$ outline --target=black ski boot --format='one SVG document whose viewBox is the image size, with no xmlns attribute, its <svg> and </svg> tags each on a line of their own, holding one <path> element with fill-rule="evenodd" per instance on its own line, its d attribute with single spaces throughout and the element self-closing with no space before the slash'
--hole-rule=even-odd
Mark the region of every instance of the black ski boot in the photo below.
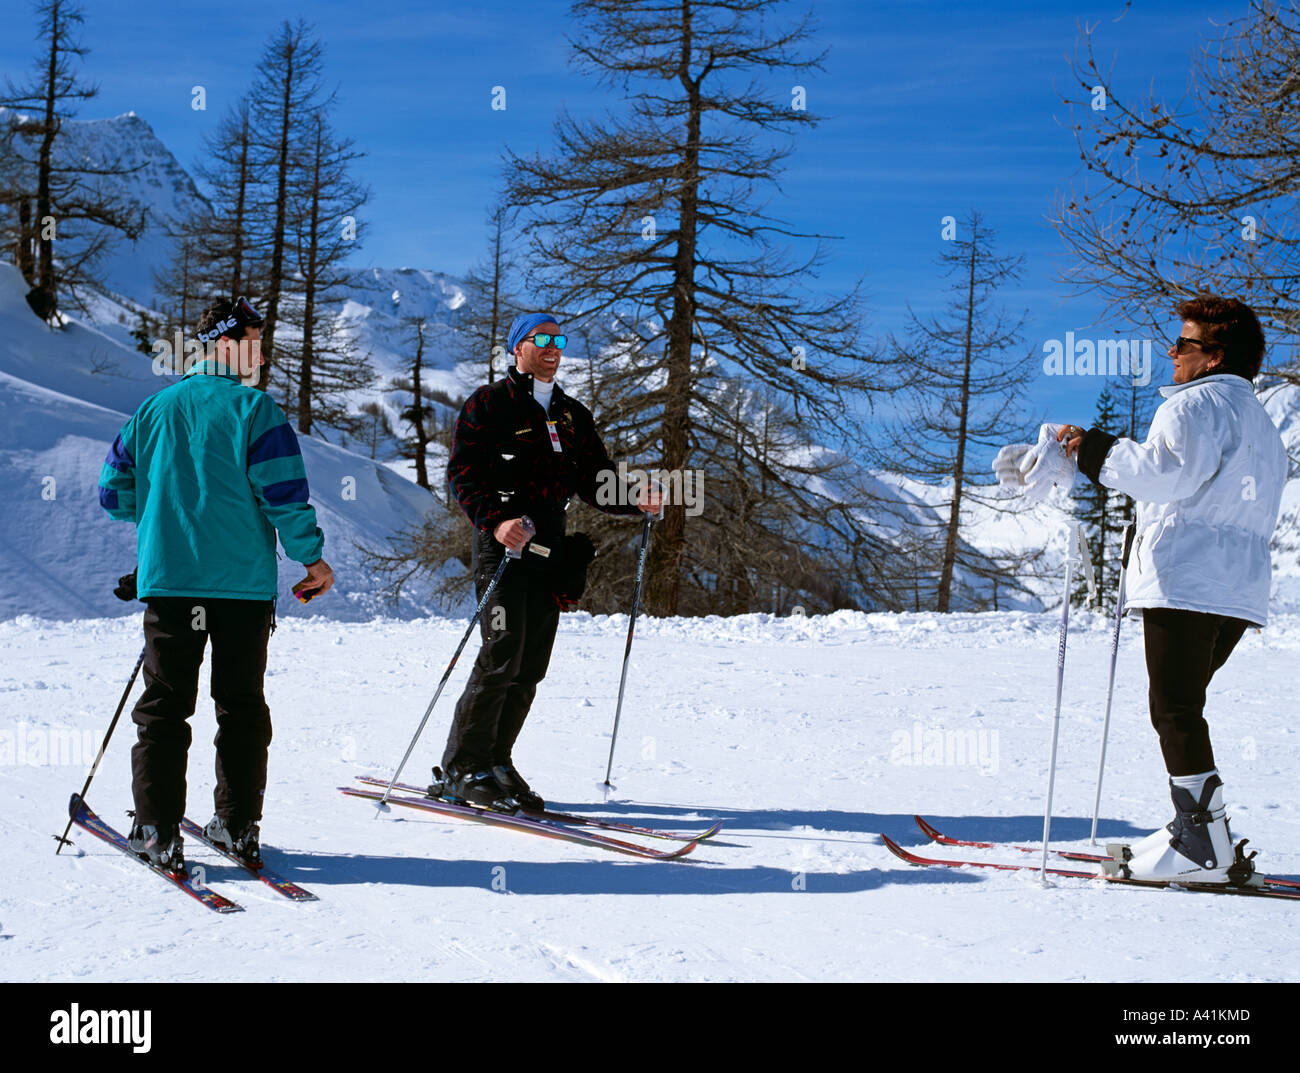
<svg viewBox="0 0 1300 1073">
<path fill-rule="evenodd" d="M 462 765 L 453 762 L 442 775 L 440 797 L 457 804 L 470 804 L 508 812 L 513 811 L 519 806 L 497 781 L 490 767 L 480 764 Z M 439 772 L 435 768 L 435 780 Z"/>
<path fill-rule="evenodd" d="M 252 868 L 262 868 L 263 862 L 260 851 L 260 832 L 258 824 L 252 821 L 242 825 L 231 824 L 215 815 L 205 828 L 205 835 L 213 842 L 223 847 Z"/>
<path fill-rule="evenodd" d="M 129 833 L 128 844 L 130 849 L 148 862 L 182 878 L 189 877 L 183 850 L 183 840 L 179 833 L 179 826 L 175 824 L 143 825 L 134 823 Z"/>
<path fill-rule="evenodd" d="M 520 808 L 526 811 L 541 812 L 545 810 L 545 801 L 531 789 L 528 783 L 520 774 L 511 761 L 507 760 L 501 763 L 494 764 L 491 770 L 498 784 L 503 787 L 510 797 L 517 801 Z"/>
</svg>

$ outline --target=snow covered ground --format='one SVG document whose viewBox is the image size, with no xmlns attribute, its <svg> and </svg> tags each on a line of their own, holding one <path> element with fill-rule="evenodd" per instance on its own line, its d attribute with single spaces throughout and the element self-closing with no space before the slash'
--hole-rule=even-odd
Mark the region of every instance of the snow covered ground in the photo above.
<svg viewBox="0 0 1300 1073">
<path fill-rule="evenodd" d="M 1055 676 L 1056 614 L 1007 614 L 643 620 L 638 627 L 610 803 L 598 804 L 627 620 L 568 615 L 515 759 L 537 788 L 560 805 L 671 828 L 725 819 L 725 832 L 681 863 L 641 862 L 570 844 L 414 813 L 375 818 L 371 805 L 336 793 L 359 771 L 388 775 L 412 733 L 465 623 L 459 621 L 286 622 L 272 641 L 267 685 L 276 731 L 263 833 L 272 865 L 322 896 L 318 904 L 289 905 L 197 844 L 189 850 L 214 887 L 245 905 L 245 914 L 214 915 L 81 831 L 75 852 L 55 857 L 53 841 L 139 649 L 138 618 L 0 622 L 0 836 L 7 862 L 0 874 L 0 975 L 6 980 L 643 980 L 1299 980 L 1300 917 L 1284 902 L 1117 888 L 1065 879 L 1044 890 L 1034 876 L 911 869 L 884 850 L 879 832 L 919 846 L 914 811 L 959 837 L 1039 838 Z M 1210 715 L 1237 836 L 1250 837 L 1270 873 L 1300 874 L 1300 808 L 1293 793 L 1300 738 L 1292 724 L 1300 617 L 1284 616 L 1263 633 L 1250 632 L 1212 688 Z M 1146 714 L 1140 622 L 1125 623 L 1101 831 L 1104 838 L 1141 834 L 1169 818 L 1164 772 Z M 1107 622 L 1076 614 L 1068 656 L 1054 834 L 1079 845 L 1087 838 L 1109 647 Z M 89 798 L 106 821 L 125 829 L 132 727 L 121 725 Z M 204 679 L 190 768 L 190 816 L 210 816 L 213 723 Z M 469 670 L 471 643 L 412 760 L 407 777 L 416 781 L 439 756 L 452 704 Z"/>
</svg>

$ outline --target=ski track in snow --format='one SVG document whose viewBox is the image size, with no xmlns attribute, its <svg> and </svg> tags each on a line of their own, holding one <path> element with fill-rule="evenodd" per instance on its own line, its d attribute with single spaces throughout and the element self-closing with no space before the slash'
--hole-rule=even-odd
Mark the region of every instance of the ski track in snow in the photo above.
<svg viewBox="0 0 1300 1073">
<path fill-rule="evenodd" d="M 954 836 L 1032 841 L 1039 837 L 1055 680 L 1056 614 L 872 615 L 845 612 L 816 618 L 648 619 L 638 623 L 610 802 L 600 797 L 627 619 L 564 615 L 553 661 L 515 755 L 523 771 L 559 808 L 585 809 L 638 823 L 683 829 L 722 817 L 725 830 L 680 863 L 641 862 L 570 844 L 399 809 L 378 819 L 371 805 L 336 793 L 358 773 L 391 774 L 465 625 L 463 621 L 286 622 L 271 642 L 267 689 L 276 728 L 263 833 L 271 866 L 320 895 L 320 903 L 291 904 L 198 844 L 186 847 L 213 886 L 248 910 L 229 918 L 210 913 L 83 832 L 56 858 L 53 840 L 87 771 L 81 756 L 33 755 L 32 743 L 102 734 L 139 648 L 137 618 L 56 622 L 24 618 L 0 622 L 0 779 L 5 789 L 0 910 L 4 980 L 507 980 L 548 981 L 841 980 L 1296 980 L 1300 917 L 1290 905 L 1183 893 L 1134 891 L 1063 879 L 1043 890 L 1035 875 L 912 869 L 888 854 L 878 833 L 920 846 L 914 811 Z M 1262 634 L 1250 633 L 1212 687 L 1209 711 L 1237 837 L 1250 837 L 1267 872 L 1300 874 L 1300 812 L 1290 791 L 1300 740 L 1281 714 L 1294 694 L 1300 620 L 1286 615 Z M 1124 624 L 1103 809 L 1102 838 L 1142 834 L 1169 818 L 1165 777 L 1146 711 L 1140 622 Z M 1054 838 L 1086 844 L 1109 653 L 1108 623 L 1099 615 L 1075 614 L 1068 656 Z M 89 796 L 93 808 L 122 831 L 130 803 L 130 716 L 124 716 Z M 210 816 L 213 720 L 204 669 L 191 753 L 189 815 L 202 823 Z M 439 757 L 450 713 L 473 658 L 464 655 L 403 777 L 418 782 Z M 968 756 L 943 751 L 958 736 L 975 747 Z"/>
</svg>

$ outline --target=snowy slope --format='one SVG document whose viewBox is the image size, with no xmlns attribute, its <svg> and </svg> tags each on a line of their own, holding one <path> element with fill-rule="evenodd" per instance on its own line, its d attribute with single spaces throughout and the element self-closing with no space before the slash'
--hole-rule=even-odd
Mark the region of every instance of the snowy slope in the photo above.
<svg viewBox="0 0 1300 1073">
<path fill-rule="evenodd" d="M 39 743 L 102 733 L 139 648 L 139 626 L 130 620 L 0 623 L 0 736 L 6 806 L 0 816 L 7 865 L 0 873 L 3 980 L 538 980 L 946 980 L 1229 981 L 1300 980 L 1300 915 L 1287 903 L 1114 888 L 1065 879 L 1044 890 L 1030 874 L 968 874 L 911 869 L 884 850 L 879 833 L 919 846 L 915 811 L 960 837 L 1040 838 L 1055 675 L 1056 615 L 865 615 L 845 612 L 826 617 L 645 620 L 638 624 L 609 805 L 599 803 L 627 621 L 568 614 L 515 758 L 533 784 L 554 801 L 670 828 L 725 819 L 724 833 L 680 864 L 633 861 L 588 848 L 399 810 L 377 821 L 370 805 L 336 793 L 356 773 L 391 774 L 465 625 L 451 620 L 357 624 L 289 622 L 272 639 L 267 688 L 276 728 L 263 833 L 272 865 L 321 895 L 319 904 L 289 905 L 197 845 L 187 848 L 212 885 L 248 909 L 229 918 L 213 915 L 86 834 L 75 836 L 83 857 L 50 852 L 69 796 L 85 779 L 82 763 L 50 763 Z M 1236 835 L 1250 838 L 1270 872 L 1300 874 L 1300 805 L 1289 788 L 1300 757 L 1300 735 L 1286 714 L 1297 691 L 1298 620 L 1291 616 L 1246 639 L 1212 686 L 1209 712 Z M 1127 624 L 1122 638 L 1101 837 L 1137 836 L 1168 820 L 1169 794 L 1147 715 L 1140 626 Z M 1104 620 L 1077 615 L 1069 644 L 1054 836 L 1079 845 L 1087 838 L 1110 643 Z M 89 799 L 117 827 L 129 805 L 129 725 L 118 730 Z M 203 822 L 211 814 L 212 724 L 205 680 L 191 753 L 189 815 Z M 452 706 L 469 670 L 462 659 L 407 768 L 417 782 L 439 758 Z"/>
<path fill-rule="evenodd" d="M 0 493 L 6 508 L 0 515 L 0 568 L 8 580 L 0 595 L 0 618 L 27 613 L 53 618 L 135 613 L 111 594 L 117 578 L 135 564 L 134 528 L 110 521 L 98 505 L 96 490 L 101 463 L 114 436 L 142 399 L 171 381 L 154 375 L 149 357 L 121 346 L 75 318 L 61 331 L 49 331 L 25 306 L 21 277 L 12 266 L 0 264 Z M 320 524 L 326 535 L 326 554 L 339 580 L 329 596 L 303 609 L 289 595 L 290 586 L 304 575 L 299 565 L 282 559 L 280 567 L 280 615 L 321 615 L 343 619 L 368 618 L 385 609 L 377 596 L 377 583 L 362 572 L 360 546 L 383 548 L 393 532 L 416 523 L 430 504 L 430 495 L 383 466 L 334 446 L 303 436 L 301 443 Z M 417 586 L 403 614 L 429 613 Z"/>
</svg>

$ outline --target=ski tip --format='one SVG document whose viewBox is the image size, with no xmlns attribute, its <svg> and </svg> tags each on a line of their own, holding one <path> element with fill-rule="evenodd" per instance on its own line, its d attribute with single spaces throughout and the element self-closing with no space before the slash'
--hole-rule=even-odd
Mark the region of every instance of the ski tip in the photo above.
<svg viewBox="0 0 1300 1073">
<path fill-rule="evenodd" d="M 69 816 L 74 818 L 84 809 L 88 810 L 80 794 L 74 792 L 71 796 L 69 801 L 68 810 Z"/>
<path fill-rule="evenodd" d="M 910 864 L 914 864 L 917 862 L 893 840 L 887 835 L 883 833 L 879 836 L 887 849 L 897 857 L 905 861 Z"/>
<path fill-rule="evenodd" d="M 933 841 L 938 841 L 941 833 L 920 815 L 914 815 L 913 819 L 916 824 L 923 833 Z"/>
<path fill-rule="evenodd" d="M 680 848 L 666 852 L 656 852 L 651 855 L 660 859 L 674 859 L 681 858 L 693 852 L 700 845 L 701 839 L 697 839 L 683 844 Z"/>
</svg>

